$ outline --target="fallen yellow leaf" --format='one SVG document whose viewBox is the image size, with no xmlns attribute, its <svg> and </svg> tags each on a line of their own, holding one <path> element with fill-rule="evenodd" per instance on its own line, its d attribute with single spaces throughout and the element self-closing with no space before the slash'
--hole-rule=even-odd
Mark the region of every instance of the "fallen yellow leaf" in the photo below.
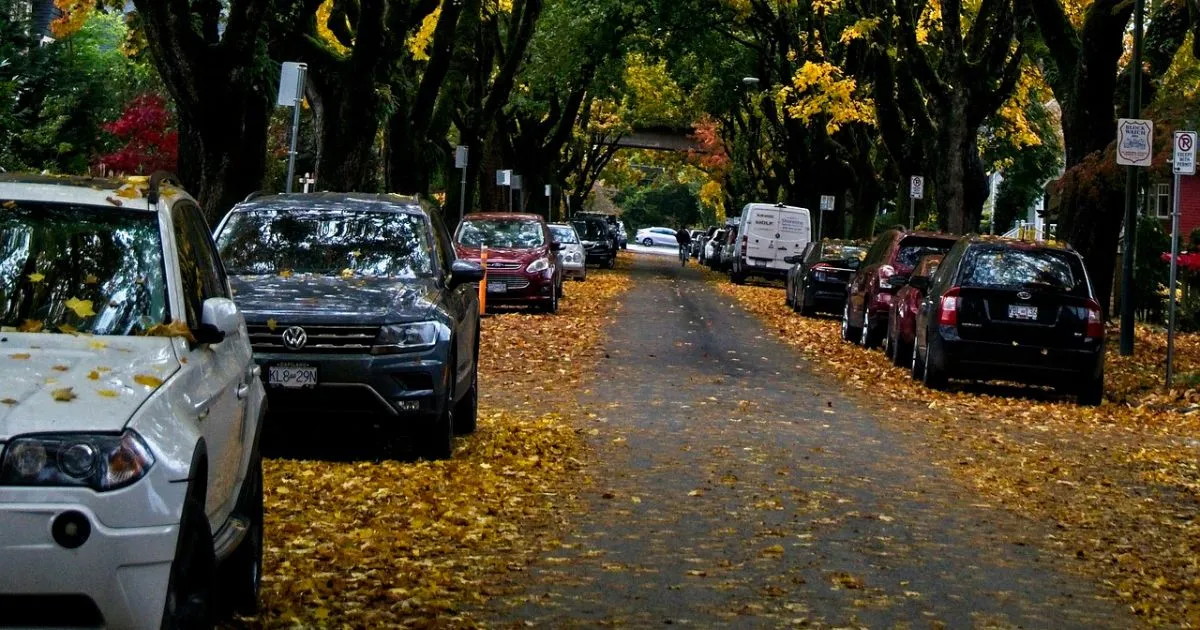
<svg viewBox="0 0 1200 630">
<path fill-rule="evenodd" d="M 64 302 L 64 305 L 75 313 L 80 318 L 95 316 L 96 314 L 93 308 L 93 302 L 90 300 L 81 300 L 74 297 Z"/>
<path fill-rule="evenodd" d="M 63 365 L 56 365 L 52 366 L 53 371 L 65 372 L 70 370 L 69 366 Z"/>
<path fill-rule="evenodd" d="M 138 384 L 151 388 L 157 388 L 163 384 L 163 380 L 151 375 L 140 374 L 134 376 L 133 379 Z"/>
<path fill-rule="evenodd" d="M 96 340 L 89 342 L 89 348 L 95 350 L 102 350 L 108 348 L 108 344 L 105 342 Z"/>
<path fill-rule="evenodd" d="M 17 400 L 10 398 L 5 398 L 0 400 L 0 404 L 11 406 L 15 405 L 19 402 Z"/>
<path fill-rule="evenodd" d="M 100 372 L 96 370 L 93 370 L 88 373 L 88 378 L 91 380 L 100 380 Z"/>
<path fill-rule="evenodd" d="M 85 284 L 97 284 L 100 280 L 93 274 L 89 274 L 85 280 Z"/>
<path fill-rule="evenodd" d="M 107 398 L 115 398 L 119 396 L 118 392 L 108 389 L 102 389 L 97 391 L 97 395 Z"/>
<path fill-rule="evenodd" d="M 348 279 L 354 277 L 354 272 L 351 268 L 346 268 L 341 271 L 341 277 L 344 279 Z"/>
<path fill-rule="evenodd" d="M 279 277 L 285 279 L 289 279 L 294 276 L 294 272 L 290 269 L 283 269 L 278 272 Z"/>
<path fill-rule="evenodd" d="M 65 388 L 58 389 L 51 391 L 52 399 L 58 402 L 69 402 L 77 398 L 71 387 L 67 387 Z"/>
<path fill-rule="evenodd" d="M 40 273 L 35 272 L 27 275 L 28 279 L 33 283 L 39 283 L 45 280 L 45 275 Z"/>
<path fill-rule="evenodd" d="M 270 319 L 265 323 L 270 331 L 275 331 L 278 326 L 278 321 L 274 319 Z"/>
<path fill-rule="evenodd" d="M 38 333 L 43 331 L 45 323 L 39 320 L 26 319 L 18 328 L 19 332 L 34 333 Z"/>
<path fill-rule="evenodd" d="M 28 353 L 15 353 L 11 355 L 10 354 L 10 358 L 16 360 L 26 360 L 31 358 L 31 355 Z"/>
</svg>

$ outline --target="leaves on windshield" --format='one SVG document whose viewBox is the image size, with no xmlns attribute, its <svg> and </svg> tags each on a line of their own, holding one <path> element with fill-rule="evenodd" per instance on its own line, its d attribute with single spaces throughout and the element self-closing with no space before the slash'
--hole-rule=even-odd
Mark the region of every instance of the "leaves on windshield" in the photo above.
<svg viewBox="0 0 1200 630">
<path fill-rule="evenodd" d="M 88 274 L 85 279 L 83 283 L 90 285 L 98 284 L 99 280 L 95 274 Z"/>
<path fill-rule="evenodd" d="M 27 275 L 28 279 L 33 283 L 40 283 L 45 279 L 45 275 L 40 273 L 35 272 Z"/>
<path fill-rule="evenodd" d="M 163 384 L 163 380 L 153 375 L 139 374 L 133 377 L 134 382 L 140 385 L 154 389 L 157 388 Z"/>
<path fill-rule="evenodd" d="M 88 373 L 87 378 L 90 380 L 99 380 L 101 376 L 99 370 L 93 370 Z"/>
<path fill-rule="evenodd" d="M 77 398 L 77 395 L 73 392 L 73 388 L 69 387 L 65 387 L 51 391 L 52 399 L 58 402 L 69 402 Z"/>
<path fill-rule="evenodd" d="M 60 365 L 56 365 L 52 366 L 52 370 L 61 372 L 65 372 L 69 371 L 70 367 L 66 365 Z"/>
<path fill-rule="evenodd" d="M 289 279 L 294 276 L 294 272 L 290 269 L 281 269 L 278 273 L 279 277 L 285 279 Z"/>
<path fill-rule="evenodd" d="M 354 277 L 355 273 L 353 270 L 354 269 L 346 268 L 341 271 L 340 276 L 344 279 L 350 279 Z"/>
<path fill-rule="evenodd" d="M 136 199 L 142 196 L 142 193 L 140 188 L 127 184 L 119 188 L 116 192 L 117 196 L 127 199 Z"/>
<path fill-rule="evenodd" d="M 106 342 L 95 340 L 88 343 L 89 349 L 96 350 L 103 350 L 109 347 Z"/>
<path fill-rule="evenodd" d="M 195 342 L 195 337 L 191 331 L 183 321 L 176 320 L 168 324 L 158 324 L 153 326 L 146 331 L 143 336 L 152 337 L 180 337 L 186 339 L 190 342 Z"/>
<path fill-rule="evenodd" d="M 80 334 L 77 328 L 69 324 L 61 324 L 57 327 L 60 333 L 71 335 L 76 335 Z"/>
<path fill-rule="evenodd" d="M 38 333 L 43 331 L 45 323 L 39 320 L 26 319 L 18 328 L 18 332 L 31 333 Z"/>
<path fill-rule="evenodd" d="M 8 209 L 12 209 L 16 207 L 16 202 L 12 200 L 7 200 L 2 204 L 4 208 Z"/>
<path fill-rule="evenodd" d="M 73 297 L 63 303 L 66 307 L 75 313 L 78 317 L 83 318 L 95 316 L 96 314 L 91 300 L 82 300 Z"/>
<path fill-rule="evenodd" d="M 115 398 L 119 396 L 118 392 L 110 389 L 101 389 L 96 392 L 99 396 L 107 398 Z"/>
</svg>

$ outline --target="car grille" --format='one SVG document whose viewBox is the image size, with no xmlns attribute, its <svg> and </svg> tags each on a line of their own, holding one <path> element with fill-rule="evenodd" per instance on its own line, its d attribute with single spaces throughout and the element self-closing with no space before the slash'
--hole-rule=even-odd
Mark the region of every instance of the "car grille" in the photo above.
<svg viewBox="0 0 1200 630">
<path fill-rule="evenodd" d="M 489 275 L 487 280 L 489 284 L 502 283 L 506 286 L 507 290 L 514 291 L 528 288 L 531 284 L 529 280 L 523 277 L 513 276 Z"/>
<path fill-rule="evenodd" d="M 521 263 L 503 262 L 490 262 L 487 264 L 488 270 L 515 270 L 521 268 Z"/>
<path fill-rule="evenodd" d="M 369 353 L 380 331 L 380 327 L 313 325 L 297 325 L 303 328 L 307 336 L 307 341 L 304 347 L 295 351 L 309 353 Z M 275 326 L 274 330 L 265 325 L 248 325 L 251 344 L 254 350 L 264 352 L 288 352 L 293 351 L 283 343 L 283 333 L 295 324 L 280 323 Z"/>
</svg>

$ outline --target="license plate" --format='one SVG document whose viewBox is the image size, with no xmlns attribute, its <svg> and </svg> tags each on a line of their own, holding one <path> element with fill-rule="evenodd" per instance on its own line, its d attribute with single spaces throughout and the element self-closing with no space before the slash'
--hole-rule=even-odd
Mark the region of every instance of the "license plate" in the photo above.
<svg viewBox="0 0 1200 630">
<path fill-rule="evenodd" d="M 507 293 L 507 286 L 505 282 L 501 281 L 489 281 L 487 285 L 487 293 Z"/>
<path fill-rule="evenodd" d="M 1025 305 L 1010 305 L 1009 310 L 1009 318 L 1019 320 L 1036 320 L 1038 316 L 1038 311 L 1037 307 Z"/>
<path fill-rule="evenodd" d="M 318 370 L 316 366 L 297 364 L 285 364 L 270 367 L 268 373 L 268 384 L 275 387 L 292 388 L 298 388 L 315 387 L 318 383 Z"/>
</svg>

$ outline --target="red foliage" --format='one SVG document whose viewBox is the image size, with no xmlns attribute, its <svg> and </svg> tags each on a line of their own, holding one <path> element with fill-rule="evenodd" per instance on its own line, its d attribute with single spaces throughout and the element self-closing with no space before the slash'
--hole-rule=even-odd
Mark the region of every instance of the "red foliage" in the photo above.
<svg viewBox="0 0 1200 630">
<path fill-rule="evenodd" d="M 1178 260 L 1179 268 L 1185 271 L 1192 272 L 1200 272 L 1200 252 L 1180 253 Z M 1170 262 L 1171 254 L 1169 253 L 1163 253 L 1161 257 L 1164 262 Z"/>
<path fill-rule="evenodd" d="M 118 119 L 105 125 L 105 130 L 125 142 L 125 146 L 116 152 L 100 157 L 99 164 L 104 171 L 123 174 L 150 173 L 159 170 L 175 170 L 178 156 L 178 133 L 174 128 L 173 116 L 164 98 L 156 94 L 144 94 L 135 98 L 127 104 L 123 113 Z"/>
<path fill-rule="evenodd" d="M 698 150 L 689 151 L 688 155 L 695 165 L 717 178 L 727 175 L 732 169 L 732 161 L 720 132 L 718 122 L 710 117 L 706 116 L 694 125 L 693 139 L 699 146 Z"/>
</svg>

